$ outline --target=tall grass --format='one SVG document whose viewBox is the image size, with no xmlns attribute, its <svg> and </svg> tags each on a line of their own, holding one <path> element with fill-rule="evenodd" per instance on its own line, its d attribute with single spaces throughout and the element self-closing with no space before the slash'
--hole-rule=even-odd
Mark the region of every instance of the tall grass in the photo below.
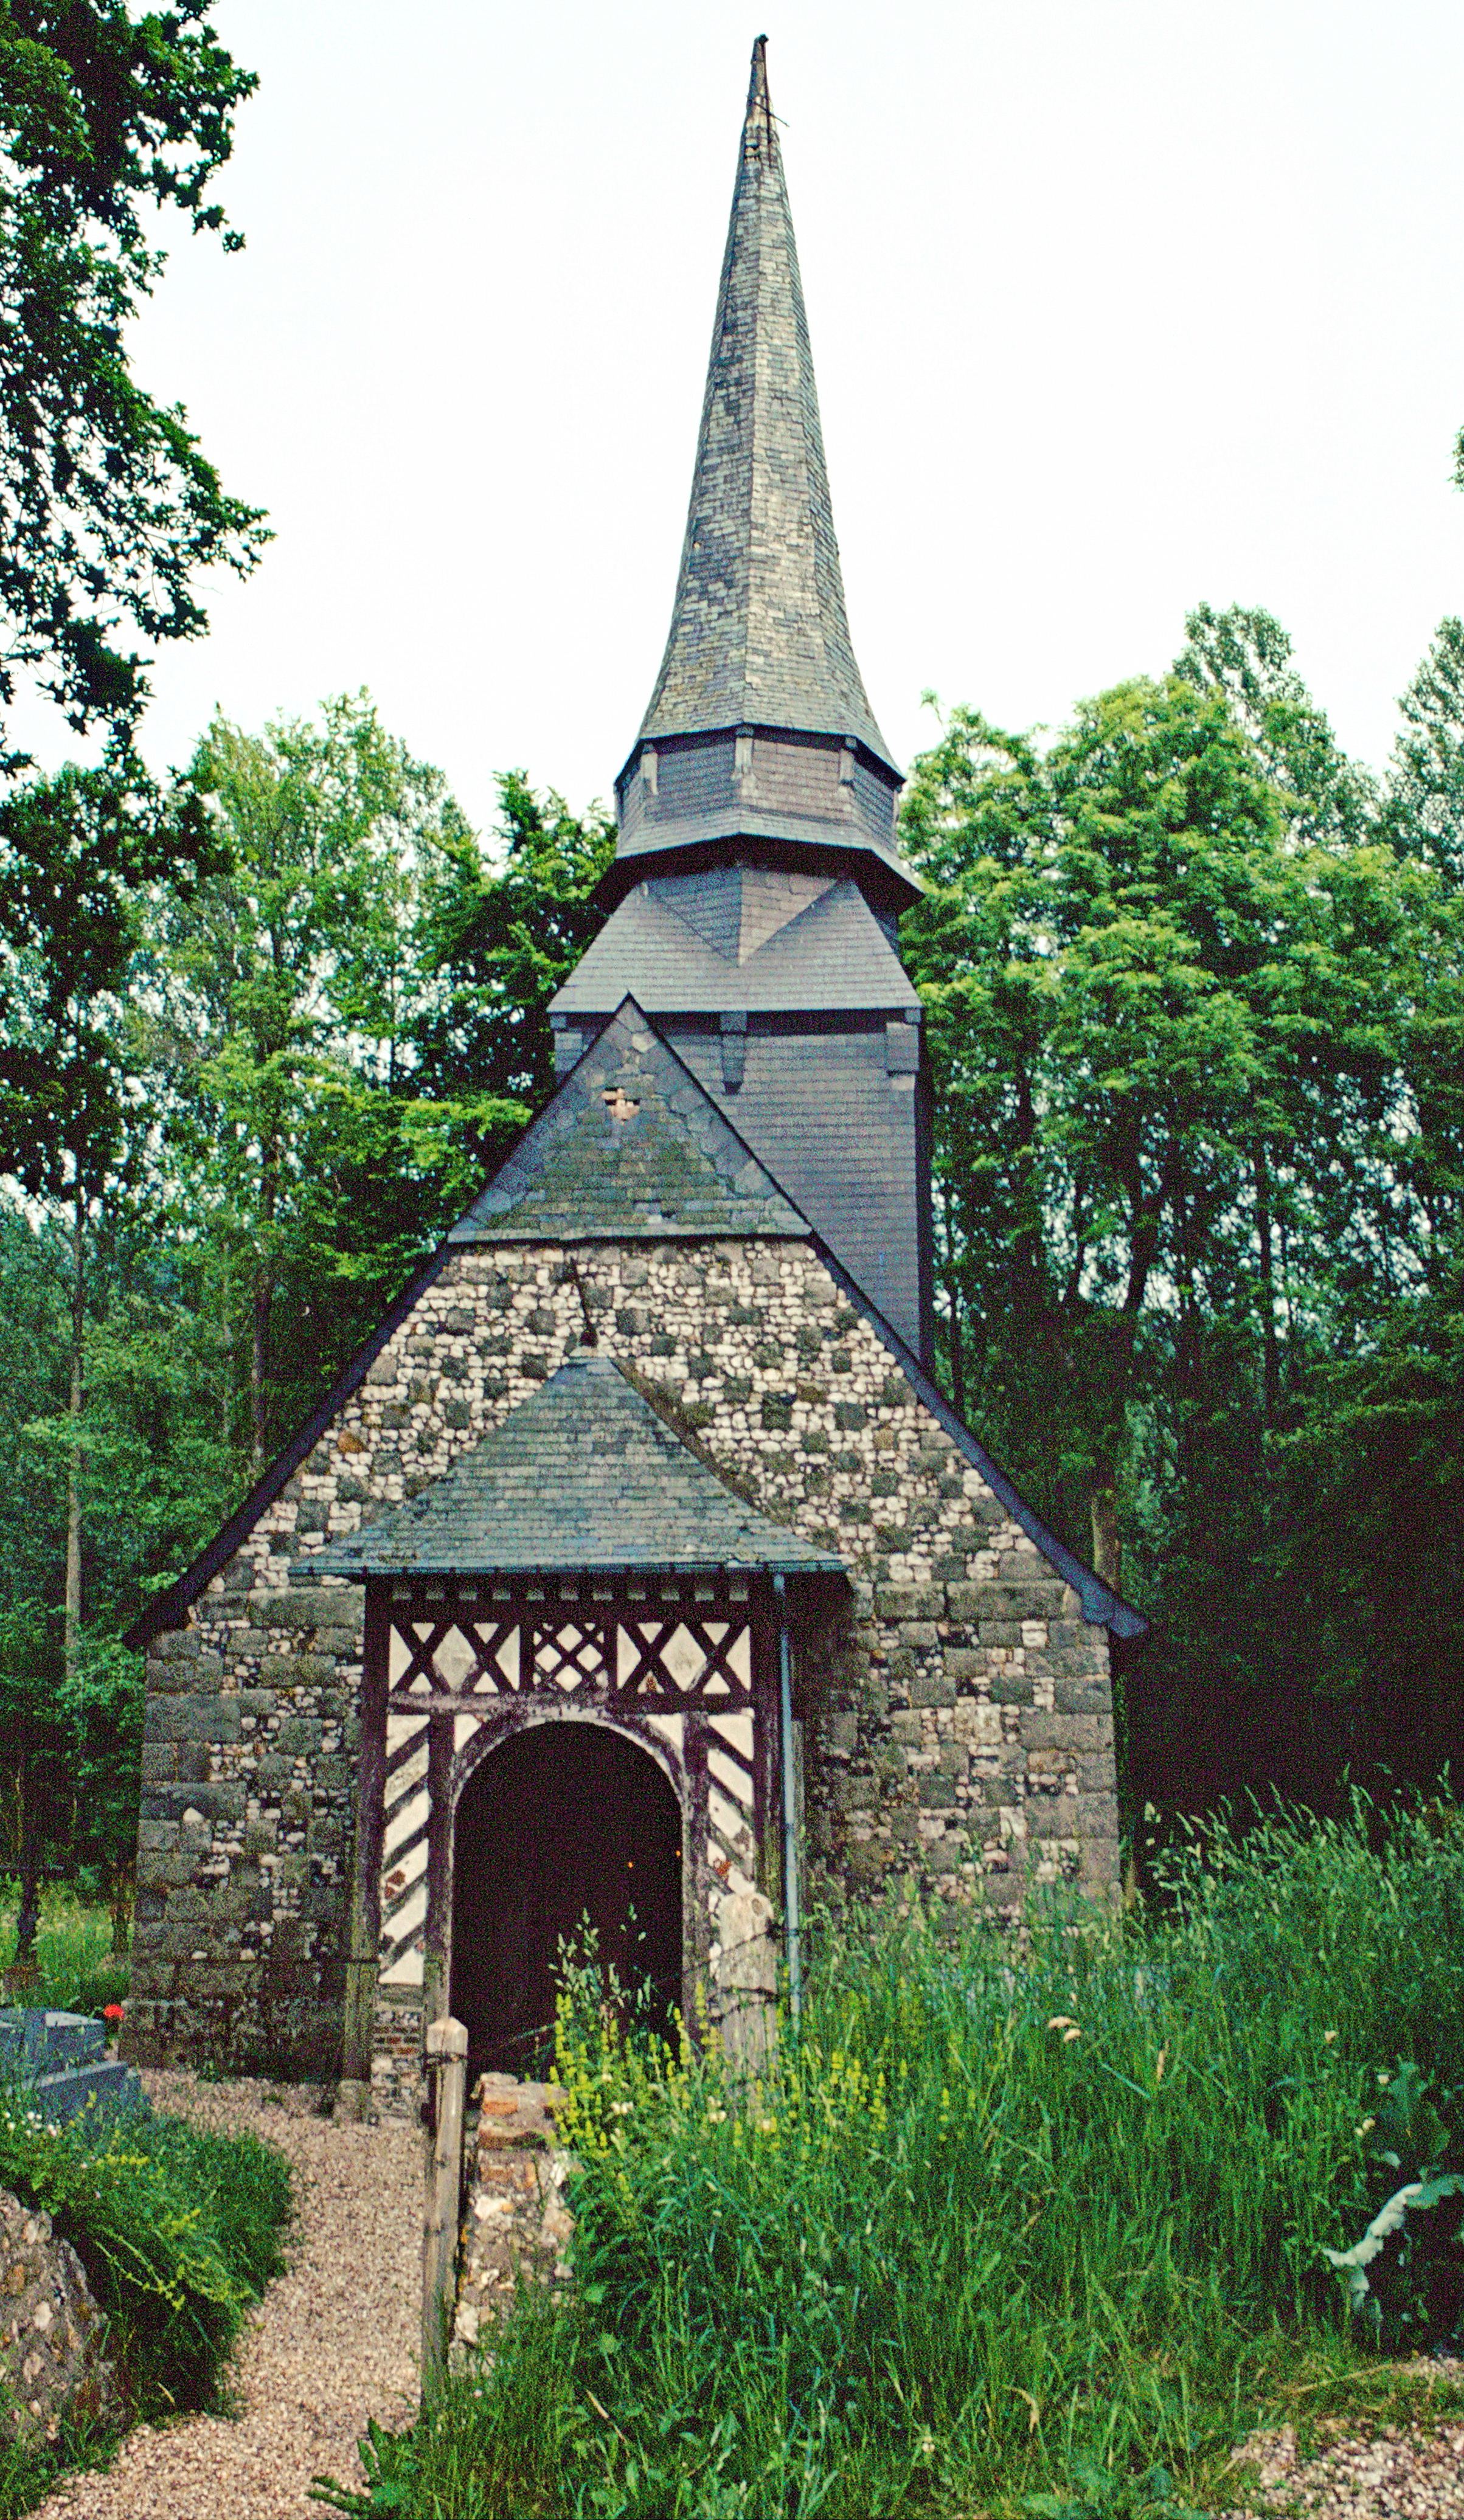
<svg viewBox="0 0 1464 2520">
<path fill-rule="evenodd" d="M 1336 2374 L 1360 2358 L 1325 2249 L 1353 2242 L 1395 2173 L 1369 2150 L 1370 2106 L 1402 2058 L 1416 2061 L 1459 2132 L 1464 2084 L 1464 1829 L 1403 1819 L 1383 1839 L 1360 1808 L 1345 1825 L 1269 1822 L 1240 1842 L 1223 1830 L 1179 1866 L 1171 1918 L 1137 1936 L 1109 1917 L 1053 1910 L 1033 1916 L 1022 1947 L 974 1926 L 952 1944 L 922 1918 L 892 1916 L 826 1943 L 797 2040 L 758 2084 L 739 2087 L 714 2058 L 626 2048 L 594 2012 L 566 2013 L 559 2048 L 577 2152 L 575 2292 L 551 2305 L 522 2301 L 468 2375 L 450 2382 L 409 2436 L 375 2439 L 373 2492 L 340 2507 L 455 2519 L 596 2513 L 608 2520 L 852 2519 L 1013 2501 L 1050 2512 L 1151 2508 L 1227 2454 L 1250 2413 L 1281 2395 L 1303 2356 Z"/>
<path fill-rule="evenodd" d="M 69 1884 L 48 1883 L 42 1889 L 41 1913 L 34 1955 L 40 1972 L 38 1984 L 14 2000 L 26 2003 L 85 2013 L 100 2012 L 107 2003 L 125 2001 L 128 1983 L 128 1962 L 111 1954 L 112 1916 L 107 1907 L 83 1900 Z M 0 1880 L 0 1966 L 8 1965 L 14 1955 L 19 1894 L 13 1881 Z"/>
</svg>

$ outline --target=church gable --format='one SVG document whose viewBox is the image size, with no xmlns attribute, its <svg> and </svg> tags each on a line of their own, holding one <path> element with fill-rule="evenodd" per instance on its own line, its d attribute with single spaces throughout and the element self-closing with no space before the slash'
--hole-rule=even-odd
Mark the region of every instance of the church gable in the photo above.
<svg viewBox="0 0 1464 2520">
<path fill-rule="evenodd" d="M 449 1238 L 453 1242 L 724 1235 L 805 1236 L 808 1226 L 631 999 L 627 998 Z"/>
</svg>

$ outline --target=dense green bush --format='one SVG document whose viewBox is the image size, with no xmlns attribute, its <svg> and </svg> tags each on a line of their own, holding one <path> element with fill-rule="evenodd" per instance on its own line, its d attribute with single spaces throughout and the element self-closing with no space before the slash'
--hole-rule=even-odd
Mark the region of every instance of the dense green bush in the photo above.
<svg viewBox="0 0 1464 2520">
<path fill-rule="evenodd" d="M 21 2084 L 0 2092 L 0 2184 L 52 2215 L 55 2229 L 78 2251 L 97 2300 L 111 2321 L 111 2342 L 130 2414 L 148 2416 L 218 2404 L 227 2358 L 248 2309 L 282 2264 L 281 2235 L 291 2212 L 291 2173 L 285 2157 L 253 2136 L 207 2133 L 162 2113 L 84 2114 L 67 2127 L 42 2124 Z"/>
<path fill-rule="evenodd" d="M 1464 1831 L 1457 1815 L 1380 1825 L 1364 1806 L 1345 1825 L 1272 1821 L 1241 1840 L 1220 1829 L 1177 1864 L 1171 1912 L 1146 1929 L 1077 1909 L 1034 1915 L 1022 1945 L 971 1924 L 956 1940 L 908 1915 L 826 1941 L 801 2027 L 763 2082 L 739 2088 L 715 2059 L 623 2046 L 603 2009 L 566 2013 L 559 2049 L 577 2151 L 575 2292 L 553 2304 L 523 2302 L 410 2433 L 369 2444 L 370 2492 L 337 2507 L 436 2520 L 600 2514 L 604 2520 L 806 2520 L 962 2510 L 1002 2498 L 1047 2513 L 1152 2509 L 1227 2454 L 1252 2412 L 1282 2400 L 1299 2371 L 1356 2372 L 1367 2341 L 1327 2253 L 1351 2250 L 1399 2176 L 1376 2147 L 1383 2094 L 1411 2067 L 1410 2092 L 1457 2146 L 1464 2074 Z"/>
</svg>

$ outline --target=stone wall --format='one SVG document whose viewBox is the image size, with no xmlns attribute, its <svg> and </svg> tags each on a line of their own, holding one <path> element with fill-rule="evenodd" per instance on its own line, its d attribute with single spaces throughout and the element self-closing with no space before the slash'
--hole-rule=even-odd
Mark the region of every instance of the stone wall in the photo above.
<svg viewBox="0 0 1464 2520">
<path fill-rule="evenodd" d="M 476 2344 L 483 2313 L 502 2307 L 519 2277 L 551 2283 L 565 2279 L 572 2220 L 562 2193 L 575 2163 L 558 2141 L 556 2116 L 569 2095 L 559 2087 L 486 2073 L 474 2088 L 464 2158 L 464 2203 L 453 2342 L 461 2347 Z"/>
<path fill-rule="evenodd" d="M 80 2261 L 69 2243 L 54 2236 L 50 2218 L 0 2188 L 0 2439 L 56 2440 L 63 2418 L 99 2425 L 117 2419 L 120 2412 L 114 2371 L 104 2353 L 108 2325 L 91 2293 Z"/>
<path fill-rule="evenodd" d="M 339 2064 L 343 1921 L 350 1842 L 363 1601 L 358 1589 L 260 1585 L 258 1559 L 241 1552 L 200 1600 L 187 1628 L 157 1638 L 149 1654 L 131 2002 L 123 2037 L 125 2052 L 143 2062 L 189 2061 L 212 2054 L 244 2070 L 291 2059 L 302 2072 L 328 2077 Z"/>
<path fill-rule="evenodd" d="M 800 1667 L 810 1861 L 828 1889 L 867 1894 L 882 1885 L 1011 1909 L 1028 1881 L 1067 1879 L 1106 1894 L 1118 1874 L 1108 1642 L 959 1447 L 809 1245 L 782 1239 L 578 1245 L 572 1275 L 563 1249 L 502 1242 L 455 1251 L 180 1630 L 151 1648 L 129 2053 L 143 2060 L 212 2053 L 242 2064 L 263 2055 L 328 2074 L 337 2056 L 360 1664 L 361 1589 L 309 1581 L 310 1551 L 423 1489 L 558 1367 L 593 1318 L 601 1345 L 768 1511 L 841 1551 L 854 1578 L 847 1613 L 834 1631 L 802 1638 Z"/>
</svg>

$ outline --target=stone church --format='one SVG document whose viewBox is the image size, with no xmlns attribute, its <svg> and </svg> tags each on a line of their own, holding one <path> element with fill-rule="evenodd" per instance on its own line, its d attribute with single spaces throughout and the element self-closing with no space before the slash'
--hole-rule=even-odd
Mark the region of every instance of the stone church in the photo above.
<svg viewBox="0 0 1464 2520">
<path fill-rule="evenodd" d="M 590 1918 L 604 1958 L 664 2013 L 726 1982 L 725 1952 L 760 1916 L 796 1969 L 801 1908 L 893 1890 L 1011 1912 L 1032 1882 L 1068 1881 L 1109 1896 L 1119 1868 L 1109 1649 L 1145 1623 L 1046 1529 L 934 1382 L 929 1079 L 918 997 L 898 959 L 898 918 L 920 891 L 897 841 L 898 771 L 870 708 L 849 640 L 797 255 L 761 42 L 755 47 L 671 627 L 649 707 L 618 784 L 618 836 L 601 932 L 552 1006 L 559 1084 L 548 1105 L 229 1523 L 132 1633 L 149 1659 L 129 2053 L 140 2061 L 270 2058 L 342 2080 L 344 2105 L 413 2100 L 425 2022 L 450 2010 L 468 2025 L 473 2065 L 530 2074 L 546 2049 L 559 1941 Z"/>
</svg>

